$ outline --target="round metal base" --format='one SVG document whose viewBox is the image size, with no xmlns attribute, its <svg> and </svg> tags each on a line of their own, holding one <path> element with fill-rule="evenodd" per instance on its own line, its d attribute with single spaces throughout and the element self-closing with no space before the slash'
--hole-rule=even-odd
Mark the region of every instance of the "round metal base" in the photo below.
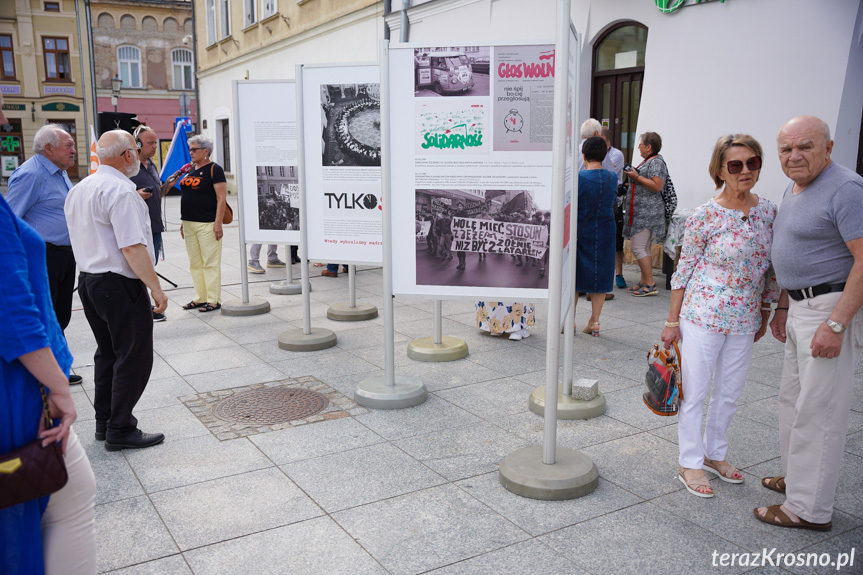
<svg viewBox="0 0 863 575">
<path fill-rule="evenodd" d="M 543 464 L 543 446 L 531 446 L 514 451 L 507 456 L 499 467 L 499 481 L 509 491 L 527 498 L 552 501 L 574 499 L 587 495 L 594 491 L 598 485 L 598 471 L 594 463 L 584 454 L 578 451 L 558 446 L 556 448 L 556 462 L 552 465 Z"/>
<path fill-rule="evenodd" d="M 287 280 L 282 280 L 284 281 L 271 283 L 269 287 L 269 291 L 271 294 L 282 295 L 296 295 L 302 293 L 302 287 L 301 280 L 295 280 L 291 283 L 288 283 Z M 310 290 L 311 292 L 311 285 Z"/>
<path fill-rule="evenodd" d="M 252 297 L 247 304 L 239 300 L 233 300 L 222 303 L 221 314 L 228 316 L 253 316 L 270 312 L 270 305 L 268 301 L 260 298 Z"/>
<path fill-rule="evenodd" d="M 412 407 L 419 405 L 426 401 L 428 395 L 426 387 L 418 378 L 395 375 L 395 385 L 391 387 L 387 385 L 385 376 L 377 376 L 362 380 L 358 385 L 354 395 L 354 401 L 361 406 L 376 409 L 398 409 Z"/>
<path fill-rule="evenodd" d="M 349 303 L 336 303 L 329 307 L 327 313 L 327 318 L 336 321 L 363 321 L 373 319 L 378 316 L 378 309 L 374 305 L 363 303 L 357 303 L 355 307 L 351 308 Z"/>
<path fill-rule="evenodd" d="M 557 418 L 561 420 L 590 419 L 604 414 L 606 410 L 606 401 L 602 393 L 598 393 L 593 399 L 587 401 L 574 399 L 570 396 L 558 395 L 557 414 Z M 529 403 L 529 407 L 530 411 L 544 417 L 545 405 L 545 386 L 534 389 L 530 396 Z"/>
<path fill-rule="evenodd" d="M 282 349 L 292 351 L 313 351 L 325 349 L 335 346 L 337 342 L 336 334 L 332 331 L 324 328 L 316 328 L 312 327 L 310 335 L 305 335 L 302 329 L 295 329 L 286 331 L 280 334 L 278 340 L 278 346 Z"/>
<path fill-rule="evenodd" d="M 459 338 L 450 336 L 442 336 L 440 344 L 434 344 L 434 337 L 424 337 L 415 339 L 408 345 L 407 356 L 411 359 L 418 361 L 437 362 L 453 361 L 465 358 L 469 355 L 468 347 L 465 341 Z"/>
</svg>

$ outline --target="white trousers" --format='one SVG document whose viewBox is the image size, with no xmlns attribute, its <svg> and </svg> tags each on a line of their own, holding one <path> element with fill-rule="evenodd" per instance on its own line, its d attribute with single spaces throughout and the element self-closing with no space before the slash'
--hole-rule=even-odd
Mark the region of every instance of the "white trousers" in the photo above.
<svg viewBox="0 0 863 575">
<path fill-rule="evenodd" d="M 799 517 L 814 523 L 826 523 L 832 520 L 833 507 L 848 425 L 855 368 L 863 343 L 863 312 L 858 312 L 847 327 L 839 356 L 832 359 L 811 357 L 810 344 L 819 325 L 828 319 L 842 293 L 831 293 L 798 302 L 790 300 L 786 331 L 787 336 L 784 351 L 784 363 L 779 395 L 780 446 L 786 485 L 786 508 Z"/>
<path fill-rule="evenodd" d="M 95 478 L 87 456 L 74 431 L 70 431 L 65 461 L 69 479 L 66 485 L 59 491 L 51 495 L 41 522 L 43 543 L 43 553 L 46 575 L 96 575 L 95 499 Z"/>
<path fill-rule="evenodd" d="M 701 469 L 705 456 L 714 460 L 725 460 L 728 446 L 726 432 L 737 409 L 737 401 L 742 391 L 749 368 L 755 334 L 736 335 L 713 332 L 681 318 L 680 323 L 682 341 L 681 350 L 684 399 L 681 403 L 678 419 L 679 465 L 685 468 Z M 712 380 L 713 388 L 709 405 L 708 414 L 702 438 L 703 404 Z"/>
</svg>

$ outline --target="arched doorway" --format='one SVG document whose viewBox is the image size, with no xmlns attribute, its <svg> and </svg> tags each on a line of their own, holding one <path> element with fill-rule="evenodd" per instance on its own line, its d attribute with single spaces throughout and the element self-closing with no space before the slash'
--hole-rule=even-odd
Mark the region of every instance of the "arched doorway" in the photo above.
<svg viewBox="0 0 863 575">
<path fill-rule="evenodd" d="M 613 145 L 621 149 L 627 162 L 632 162 L 633 150 L 637 143 L 635 133 L 639 111 L 644 72 L 645 52 L 648 29 L 640 23 L 630 21 L 620 23 L 610 28 L 594 43 L 591 112 L 591 116 L 611 128 Z"/>
</svg>

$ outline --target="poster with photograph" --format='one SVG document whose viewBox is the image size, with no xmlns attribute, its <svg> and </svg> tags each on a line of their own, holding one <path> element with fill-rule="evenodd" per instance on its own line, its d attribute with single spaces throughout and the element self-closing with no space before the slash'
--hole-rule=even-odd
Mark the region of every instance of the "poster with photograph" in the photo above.
<svg viewBox="0 0 863 575">
<path fill-rule="evenodd" d="M 296 110 L 296 89 L 294 81 L 235 81 L 234 88 L 235 129 L 237 141 L 235 162 L 238 167 L 238 194 L 241 204 L 246 243 L 300 244 L 299 210 L 300 204 L 298 169 L 298 142 Z"/>
<path fill-rule="evenodd" d="M 344 65 L 340 66 L 302 66 L 302 105 L 304 140 L 304 171 L 306 216 L 309 223 L 307 234 L 309 259 L 319 262 L 379 265 L 382 261 L 381 146 L 381 119 L 379 69 L 377 65 Z"/>
<path fill-rule="evenodd" d="M 507 132 L 503 118 L 497 118 L 502 105 L 515 106 L 514 102 L 498 102 L 498 98 L 513 98 L 516 92 L 530 95 L 530 101 L 550 96 L 545 90 L 554 77 L 541 77 L 554 57 L 554 45 L 526 45 L 520 46 L 440 47 L 390 46 L 389 56 L 392 186 L 393 266 L 399 272 L 393 274 L 394 294 L 528 301 L 547 297 L 552 174 L 551 117 L 538 119 L 545 110 L 534 112 L 525 108 L 528 123 L 520 128 L 526 137 L 522 144 L 498 147 L 498 131 Z M 529 69 L 534 76 L 497 78 L 498 61 L 515 67 L 516 61 L 544 67 Z M 411 234 L 416 238 L 413 242 L 403 240 Z"/>
<path fill-rule="evenodd" d="M 486 46 L 451 46 L 447 47 L 425 47 L 413 49 L 414 62 L 413 67 L 414 95 L 420 98 L 433 98 L 453 96 L 489 97 L 490 48 Z"/>
</svg>

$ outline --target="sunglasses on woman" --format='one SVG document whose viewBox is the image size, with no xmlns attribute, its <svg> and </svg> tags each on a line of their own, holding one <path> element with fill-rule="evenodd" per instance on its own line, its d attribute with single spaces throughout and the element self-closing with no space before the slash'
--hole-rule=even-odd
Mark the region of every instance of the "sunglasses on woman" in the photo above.
<svg viewBox="0 0 863 575">
<path fill-rule="evenodd" d="M 747 159 L 745 162 L 746 167 L 752 172 L 760 170 L 762 166 L 762 158 L 759 156 L 754 156 Z M 727 161 L 726 167 L 729 174 L 738 174 L 742 172 L 744 164 L 744 162 L 739 160 Z"/>
</svg>

